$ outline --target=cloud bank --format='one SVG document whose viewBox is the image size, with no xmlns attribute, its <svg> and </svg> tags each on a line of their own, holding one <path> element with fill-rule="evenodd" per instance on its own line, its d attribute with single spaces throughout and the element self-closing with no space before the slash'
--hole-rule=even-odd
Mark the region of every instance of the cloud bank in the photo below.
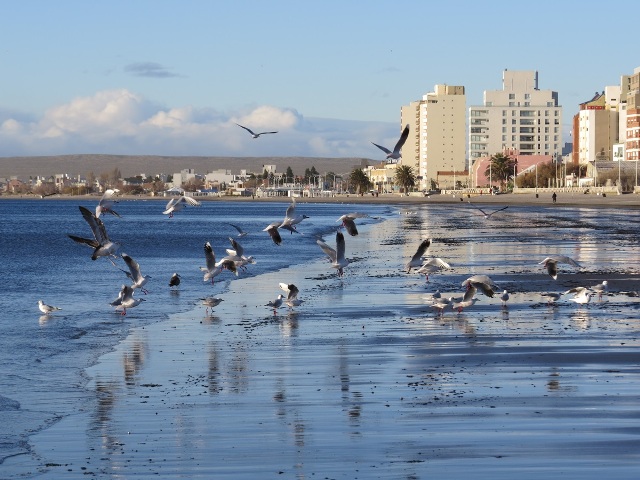
<svg viewBox="0 0 640 480">
<path fill-rule="evenodd" d="M 190 106 L 169 108 L 159 105 L 125 89 L 98 92 L 91 96 L 76 98 L 65 104 L 49 109 L 40 118 L 0 109 L 0 156 L 22 156 L 96 153 L 130 155 L 261 156 L 360 157 L 382 160 L 380 152 L 370 143 L 395 144 L 400 126 L 394 123 L 307 118 L 294 109 L 263 105 L 230 112 L 221 112 L 211 108 L 197 108 Z M 279 131 L 274 135 L 268 135 L 255 139 L 235 123 L 244 125 L 255 131 Z"/>
</svg>

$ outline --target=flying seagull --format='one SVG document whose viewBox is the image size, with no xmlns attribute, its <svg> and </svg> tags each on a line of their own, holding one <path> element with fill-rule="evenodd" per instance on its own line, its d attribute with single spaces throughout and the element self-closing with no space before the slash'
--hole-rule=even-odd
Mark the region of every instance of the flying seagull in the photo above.
<svg viewBox="0 0 640 480">
<path fill-rule="evenodd" d="M 339 230 L 336 234 L 336 249 L 334 249 L 321 240 L 317 240 L 316 242 L 332 262 L 332 267 L 338 270 L 338 275 L 343 276 L 343 269 L 350 263 L 345 257 L 345 241 L 344 236 Z"/>
<path fill-rule="evenodd" d="M 237 123 L 235 124 L 244 129 L 250 133 L 254 139 L 256 139 L 262 135 L 267 134 L 274 134 L 278 133 L 277 131 L 273 131 L 256 133 L 254 132 L 250 129 Z"/>
<path fill-rule="evenodd" d="M 67 235 L 75 242 L 86 245 L 94 249 L 91 259 L 95 260 L 99 257 L 107 257 L 114 256 L 120 245 L 116 242 L 112 242 L 108 236 L 104 225 L 102 221 L 90 211 L 84 207 L 80 206 L 79 208 L 85 220 L 89 225 L 93 233 L 94 239 L 89 239 L 72 235 Z"/>
<path fill-rule="evenodd" d="M 227 224 L 235 228 L 238 232 L 238 237 L 243 237 L 249 234 L 240 227 L 234 224 L 229 223 Z"/>
<path fill-rule="evenodd" d="M 279 232 L 278 233 L 278 229 L 282 224 L 282 222 L 273 222 L 264 229 L 262 230 L 268 232 L 271 238 L 276 245 L 280 245 L 282 243 L 282 239 Z"/>
<path fill-rule="evenodd" d="M 492 279 L 486 275 L 474 275 L 462 282 L 462 286 L 467 287 L 467 291 L 473 288 L 474 290 L 478 288 L 481 289 L 484 294 L 489 297 L 493 297 L 495 293 L 499 288 Z"/>
<path fill-rule="evenodd" d="M 309 217 L 305 215 L 301 214 L 296 215 L 295 211 L 296 209 L 296 204 L 295 197 L 292 197 L 292 201 L 286 211 L 284 219 L 279 228 L 284 228 L 290 230 L 291 233 L 294 233 L 293 230 L 296 230 L 296 225 Z"/>
<path fill-rule="evenodd" d="M 546 258 L 538 264 L 543 264 L 547 270 L 548 274 L 555 280 L 558 274 L 557 265 L 559 263 L 563 263 L 580 268 L 582 267 L 575 261 L 571 258 L 567 256 L 561 255 L 553 255 Z"/>
<path fill-rule="evenodd" d="M 133 298 L 134 290 L 131 286 L 123 285 L 121 292 L 121 296 L 120 303 L 115 306 L 116 311 L 122 310 L 121 315 L 126 315 L 127 308 L 133 308 L 139 305 L 143 301 L 146 299 L 142 298 Z"/>
<path fill-rule="evenodd" d="M 416 271 L 417 273 L 426 275 L 426 282 L 429 282 L 429 274 L 438 271 L 443 268 L 450 269 L 451 267 L 449 264 L 440 258 L 434 257 L 424 262 Z"/>
<path fill-rule="evenodd" d="M 340 221 L 345 228 L 349 235 L 354 236 L 358 236 L 358 231 L 355 223 L 355 219 L 360 218 L 367 218 L 370 216 L 363 213 L 355 212 L 347 214 L 341 216 L 337 221 Z"/>
<path fill-rule="evenodd" d="M 372 142 L 371 143 L 380 149 L 387 154 L 385 158 L 390 159 L 398 160 L 401 156 L 400 151 L 402 147 L 407 139 L 409 134 L 409 124 L 407 124 L 404 129 L 398 141 L 395 146 L 393 151 L 391 151 L 385 147 Z"/>
<path fill-rule="evenodd" d="M 484 216 L 485 220 L 489 218 L 496 213 L 504 210 L 508 208 L 508 206 L 504 206 L 504 207 L 498 209 L 491 212 L 487 212 L 480 208 L 474 206 L 474 208 L 475 208 L 481 212 L 480 216 Z"/>
<path fill-rule="evenodd" d="M 416 252 L 412 257 L 410 261 L 405 265 L 408 274 L 412 268 L 418 268 L 422 266 L 423 262 L 423 257 L 428 249 L 431 243 L 431 239 L 424 239 L 420 244 Z"/>
<path fill-rule="evenodd" d="M 129 273 L 123 270 L 126 274 L 133 282 L 131 286 L 132 289 L 140 288 L 143 293 L 146 294 L 149 292 L 144 287 L 150 277 L 149 275 L 142 275 L 139 264 L 131 257 L 123 252 L 122 257 L 129 269 Z"/>
<path fill-rule="evenodd" d="M 96 207 L 96 217 L 99 218 L 102 213 L 109 213 L 115 216 L 120 217 L 120 215 L 116 211 L 112 210 L 113 203 L 119 203 L 113 199 L 120 191 L 117 189 L 107 189 L 104 193 Z"/>
<path fill-rule="evenodd" d="M 175 213 L 184 209 L 188 205 L 195 206 L 199 206 L 202 204 L 191 197 L 184 195 L 176 198 L 172 198 L 167 204 L 162 214 L 167 214 L 171 219 Z"/>
</svg>

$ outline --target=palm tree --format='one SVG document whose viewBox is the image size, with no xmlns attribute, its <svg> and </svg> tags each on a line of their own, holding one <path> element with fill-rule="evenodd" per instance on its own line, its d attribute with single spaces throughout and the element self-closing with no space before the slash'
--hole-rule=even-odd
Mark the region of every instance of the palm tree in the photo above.
<svg viewBox="0 0 640 480">
<path fill-rule="evenodd" d="M 365 172 L 360 168 L 356 168 L 350 173 L 349 180 L 350 184 L 354 186 L 356 190 L 356 194 L 363 193 L 368 190 L 371 186 L 371 182 L 369 178 Z"/>
<path fill-rule="evenodd" d="M 500 181 L 501 186 L 507 183 L 509 175 L 512 175 L 515 163 L 514 159 L 501 153 L 499 153 L 492 156 L 489 164 L 486 168 L 484 174 L 486 177 L 490 177 L 490 182 L 496 179 Z"/>
<path fill-rule="evenodd" d="M 395 183 L 403 188 L 404 192 L 408 194 L 410 188 L 415 187 L 417 178 L 413 171 L 413 167 L 406 165 L 400 165 L 396 167 L 395 178 Z"/>
</svg>

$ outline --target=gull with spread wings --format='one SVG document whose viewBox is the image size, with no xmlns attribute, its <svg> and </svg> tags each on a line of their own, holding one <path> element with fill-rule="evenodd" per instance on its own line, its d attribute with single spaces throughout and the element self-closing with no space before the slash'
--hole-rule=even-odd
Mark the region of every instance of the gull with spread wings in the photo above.
<svg viewBox="0 0 640 480">
<path fill-rule="evenodd" d="M 256 133 L 252 131 L 252 130 L 242 125 L 236 123 L 236 125 L 237 125 L 250 133 L 254 139 L 256 139 L 265 134 L 275 134 L 279 132 L 275 131 L 272 131 Z"/>
<path fill-rule="evenodd" d="M 398 160 L 401 156 L 401 150 L 408 137 L 410 128 L 408 123 L 404 129 L 398 141 L 395 146 L 393 151 L 391 151 L 385 147 L 372 142 L 370 142 L 381 150 L 386 153 L 386 157 L 389 161 L 389 159 Z"/>
</svg>

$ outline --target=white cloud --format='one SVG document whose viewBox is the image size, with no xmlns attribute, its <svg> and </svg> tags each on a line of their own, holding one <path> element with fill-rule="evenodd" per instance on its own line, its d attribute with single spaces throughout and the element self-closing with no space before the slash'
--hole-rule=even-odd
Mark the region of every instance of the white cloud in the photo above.
<svg viewBox="0 0 640 480">
<path fill-rule="evenodd" d="M 362 157 L 382 159 L 370 141 L 382 142 L 388 138 L 396 138 L 399 125 L 392 123 L 306 118 L 294 109 L 263 105 L 223 113 L 211 108 L 198 108 L 191 106 L 165 108 L 125 89 L 99 91 L 91 96 L 75 98 L 68 103 L 50 108 L 39 119 L 13 112 L 4 114 L 0 119 L 1 156 L 74 154 L 79 153 L 238 156 L 293 156 Z M 245 125 L 255 131 L 279 131 L 274 135 L 267 135 L 254 139 L 234 123 Z"/>
</svg>

